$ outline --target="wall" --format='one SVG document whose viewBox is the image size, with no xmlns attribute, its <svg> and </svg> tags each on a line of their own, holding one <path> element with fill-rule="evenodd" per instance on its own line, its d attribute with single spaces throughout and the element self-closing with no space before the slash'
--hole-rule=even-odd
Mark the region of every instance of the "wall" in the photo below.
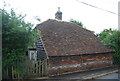
<svg viewBox="0 0 120 81">
<path fill-rule="evenodd" d="M 64 73 L 77 71 L 88 70 L 96 68 L 100 68 L 110 66 L 112 65 L 112 54 L 108 53 L 110 54 L 92 54 L 86 55 L 70 56 L 53 56 L 49 57 L 48 64 L 48 75 L 55 75 Z"/>
</svg>

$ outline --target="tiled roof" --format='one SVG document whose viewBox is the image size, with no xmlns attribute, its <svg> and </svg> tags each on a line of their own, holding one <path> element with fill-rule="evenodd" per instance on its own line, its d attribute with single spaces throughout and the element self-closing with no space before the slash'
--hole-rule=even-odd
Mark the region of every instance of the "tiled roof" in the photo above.
<svg viewBox="0 0 120 81">
<path fill-rule="evenodd" d="M 44 44 L 44 46 L 48 54 L 48 56 L 58 56 L 73 55 L 84 54 L 99 53 L 110 52 L 113 50 L 109 49 L 100 42 L 100 39 L 91 32 L 89 30 L 82 28 L 75 24 L 69 22 L 61 21 L 59 21 L 50 19 L 42 23 L 37 25 L 36 28 L 40 30 L 42 38 L 42 40 Z"/>
</svg>

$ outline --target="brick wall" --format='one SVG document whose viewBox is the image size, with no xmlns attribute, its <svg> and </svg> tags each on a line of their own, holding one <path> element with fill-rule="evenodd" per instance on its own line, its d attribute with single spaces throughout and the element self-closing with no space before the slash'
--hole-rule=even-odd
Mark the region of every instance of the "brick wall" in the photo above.
<svg viewBox="0 0 120 81">
<path fill-rule="evenodd" d="M 110 66 L 112 65 L 112 54 L 90 54 L 92 55 L 88 55 L 72 56 L 64 56 L 66 57 L 62 56 L 57 57 L 59 56 L 54 57 L 56 56 L 52 57 L 49 57 L 48 64 L 48 75 L 53 75 L 65 73 L 70 72 L 79 71 L 92 69 L 96 68 L 100 68 Z"/>
</svg>

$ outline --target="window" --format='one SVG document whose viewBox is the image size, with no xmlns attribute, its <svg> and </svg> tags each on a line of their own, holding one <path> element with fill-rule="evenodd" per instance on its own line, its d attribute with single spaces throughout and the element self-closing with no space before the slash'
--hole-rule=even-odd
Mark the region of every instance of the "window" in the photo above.
<svg viewBox="0 0 120 81">
<path fill-rule="evenodd" d="M 30 49 L 29 54 L 30 61 L 31 60 L 36 60 L 37 58 L 37 52 L 32 50 L 32 52 Z"/>
</svg>

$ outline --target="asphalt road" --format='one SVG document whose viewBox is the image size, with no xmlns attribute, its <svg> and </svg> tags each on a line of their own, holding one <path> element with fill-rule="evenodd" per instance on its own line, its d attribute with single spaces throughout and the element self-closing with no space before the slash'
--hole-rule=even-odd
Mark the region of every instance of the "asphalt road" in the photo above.
<svg viewBox="0 0 120 81">
<path fill-rule="evenodd" d="M 111 74 L 97 78 L 98 79 L 88 80 L 83 80 L 79 78 L 74 79 L 76 78 L 69 78 L 71 77 L 67 78 L 58 78 L 60 79 L 57 78 L 45 79 L 31 80 L 24 80 L 27 81 L 120 81 L 119 78 L 120 77 L 118 73 L 115 73 Z M 75 76 L 74 75 L 74 77 L 75 77 Z"/>
<path fill-rule="evenodd" d="M 109 68 L 110 67 L 107 68 L 99 69 L 87 71 L 79 72 L 68 74 L 56 76 L 50 77 L 47 79 L 42 79 L 40 80 L 38 77 L 37 81 L 78 81 L 82 81 L 88 77 L 90 77 L 103 74 L 106 73 L 116 70 L 118 68 L 111 68 L 113 67 Z M 117 76 L 119 75 L 116 73 L 112 74 L 114 75 L 109 75 L 108 77 L 108 75 L 105 77 L 101 77 L 96 80 L 98 81 L 99 79 L 100 81 L 103 80 L 105 81 L 109 78 L 109 80 L 107 81 L 112 81 L 110 80 L 112 77 L 117 80 L 112 80 L 114 81 L 118 81 L 117 77 L 118 78 Z M 94 80 L 90 80 L 91 81 L 96 81 L 95 78 Z M 85 80 L 85 81 L 89 81 L 89 80 Z M 107 78 L 107 79 L 103 79 L 106 78 Z"/>
<path fill-rule="evenodd" d="M 120 73 L 115 73 L 111 74 L 97 78 L 93 80 L 87 80 L 90 81 L 120 81 Z"/>
<path fill-rule="evenodd" d="M 99 79 L 120 79 L 118 77 L 118 73 L 114 73 L 112 74 L 111 74 L 98 78 Z M 120 74 L 119 73 L 119 75 L 120 75 Z"/>
</svg>

